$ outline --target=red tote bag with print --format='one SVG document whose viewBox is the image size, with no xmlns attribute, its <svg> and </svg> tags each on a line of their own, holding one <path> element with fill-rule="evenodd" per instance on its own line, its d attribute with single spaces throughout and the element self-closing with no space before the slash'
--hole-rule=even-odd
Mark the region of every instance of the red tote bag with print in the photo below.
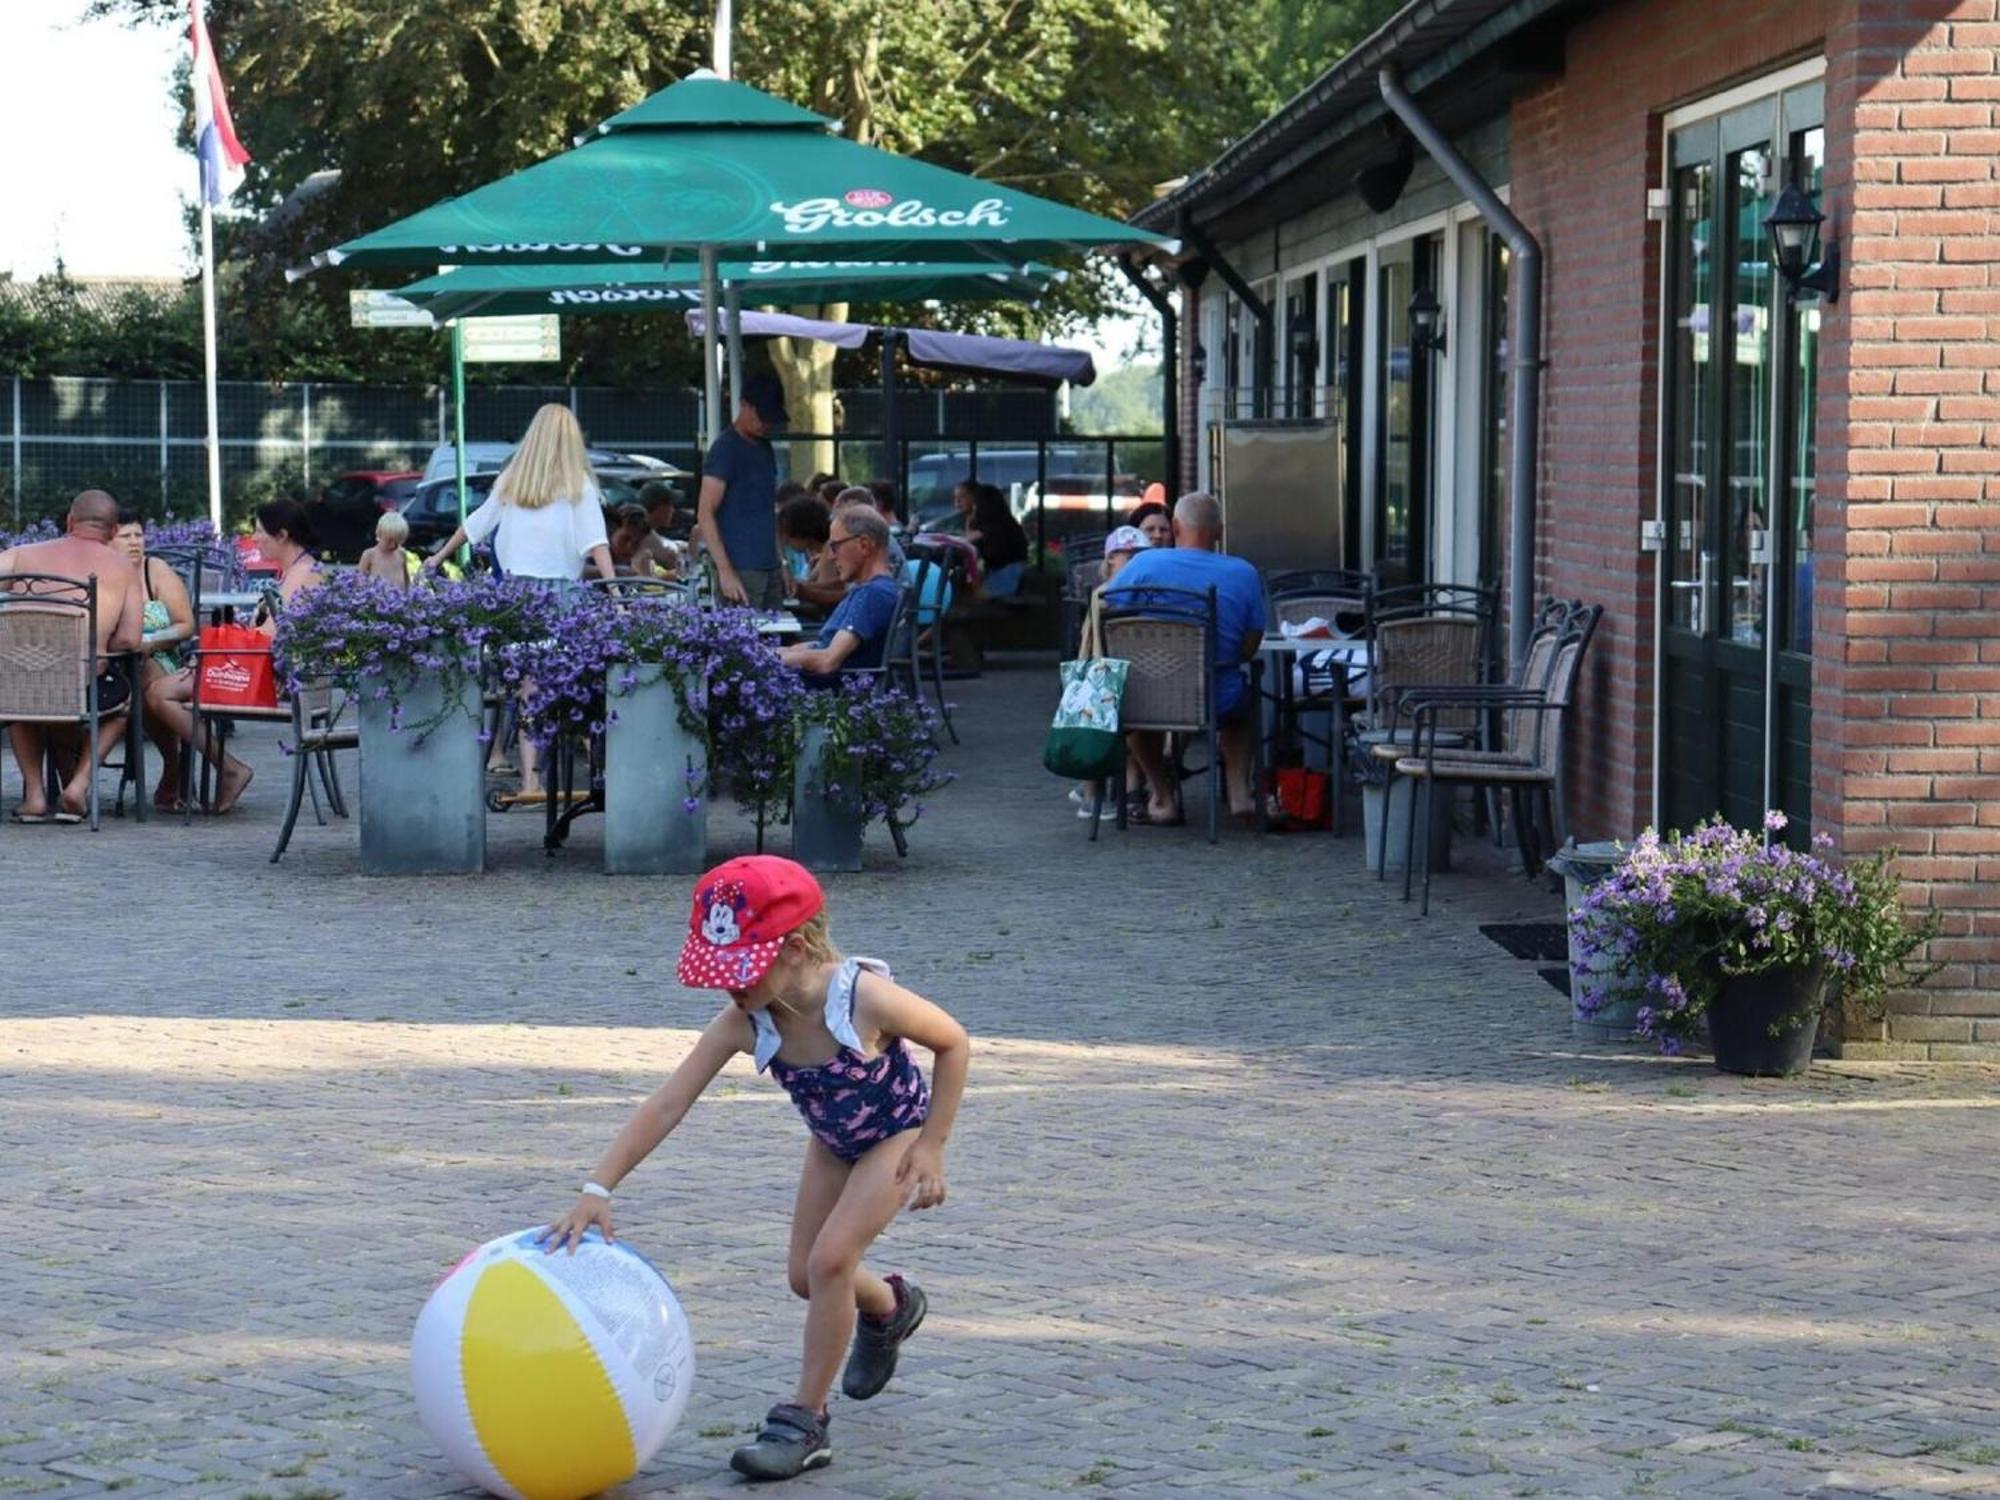
<svg viewBox="0 0 2000 1500">
<path fill-rule="evenodd" d="M 279 701 L 269 636 L 238 624 L 202 627 L 199 637 L 199 702 L 204 709 L 240 708 L 249 709 L 276 709 Z"/>
</svg>

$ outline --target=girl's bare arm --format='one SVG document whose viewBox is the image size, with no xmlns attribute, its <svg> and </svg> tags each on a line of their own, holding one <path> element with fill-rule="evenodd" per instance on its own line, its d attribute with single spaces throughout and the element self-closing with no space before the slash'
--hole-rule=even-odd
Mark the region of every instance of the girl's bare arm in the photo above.
<svg viewBox="0 0 2000 1500">
<path fill-rule="evenodd" d="M 612 1190 L 675 1129 L 704 1090 L 733 1056 L 750 1049 L 754 1041 L 749 1019 L 732 1005 L 719 1013 L 702 1032 L 693 1049 L 659 1088 L 640 1104 L 596 1164 L 589 1180 Z M 543 1235 L 543 1244 L 551 1251 L 566 1244 L 572 1251 L 592 1223 L 598 1224 L 608 1242 L 614 1238 L 609 1199 L 581 1193 L 570 1211 Z"/>
<path fill-rule="evenodd" d="M 901 1037 L 933 1052 L 930 1111 L 918 1139 L 899 1169 L 898 1180 L 906 1185 L 908 1203 L 919 1209 L 943 1203 L 947 1192 L 942 1170 L 942 1152 L 954 1125 L 969 1070 L 970 1040 L 964 1028 L 939 1006 L 881 976 L 864 970 L 856 985 L 856 1018 L 867 1028 L 888 1037 Z"/>
</svg>

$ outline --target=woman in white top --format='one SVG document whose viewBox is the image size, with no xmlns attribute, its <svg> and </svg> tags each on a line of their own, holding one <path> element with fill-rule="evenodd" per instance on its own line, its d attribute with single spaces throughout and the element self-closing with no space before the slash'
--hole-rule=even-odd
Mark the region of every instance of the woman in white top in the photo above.
<svg viewBox="0 0 2000 1500">
<path fill-rule="evenodd" d="M 574 582 L 582 578 L 586 560 L 607 580 L 614 576 L 600 494 L 588 463 L 582 435 L 574 414 L 564 405 L 550 403 L 540 409 L 485 500 L 442 547 L 424 562 L 425 569 L 436 570 L 467 541 L 479 544 L 491 539 L 501 568 L 508 576 Z"/>
<path fill-rule="evenodd" d="M 615 577 L 600 495 L 589 466 L 582 435 L 574 414 L 564 405 L 550 403 L 540 409 L 485 500 L 442 547 L 423 562 L 424 569 L 434 572 L 468 540 L 481 544 L 491 538 L 500 569 L 510 577 L 540 579 L 559 584 L 576 584 L 582 577 L 586 559 L 605 580 Z M 523 735 L 520 744 L 522 799 L 533 801 L 542 796 L 534 745 Z M 502 751 L 496 740 L 493 756 Z"/>
</svg>

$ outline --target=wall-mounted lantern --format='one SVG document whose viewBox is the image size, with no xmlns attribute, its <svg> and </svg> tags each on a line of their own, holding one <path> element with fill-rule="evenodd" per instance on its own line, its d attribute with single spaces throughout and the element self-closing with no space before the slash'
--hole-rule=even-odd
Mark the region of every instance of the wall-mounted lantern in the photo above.
<svg viewBox="0 0 2000 1500">
<path fill-rule="evenodd" d="M 1447 337 L 1442 306 L 1433 290 L 1427 286 L 1419 288 L 1411 298 L 1408 309 L 1412 353 L 1430 352 L 1443 356 L 1447 347 Z"/>
<path fill-rule="evenodd" d="M 1796 185 L 1787 184 L 1764 222 L 1771 239 L 1772 262 L 1793 300 L 1805 294 L 1817 294 L 1830 304 L 1838 300 L 1839 253 L 1837 244 L 1829 242 L 1821 253 L 1819 242 L 1824 218 L 1810 196 Z"/>
</svg>

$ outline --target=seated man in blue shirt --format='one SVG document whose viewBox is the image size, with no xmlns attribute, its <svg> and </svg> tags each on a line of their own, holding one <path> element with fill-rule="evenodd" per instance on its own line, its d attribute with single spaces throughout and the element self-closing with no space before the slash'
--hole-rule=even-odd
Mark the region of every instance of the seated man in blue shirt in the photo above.
<svg viewBox="0 0 2000 1500">
<path fill-rule="evenodd" d="M 1193 491 L 1176 502 L 1172 520 L 1174 546 L 1138 551 L 1101 593 L 1106 608 L 1145 609 L 1147 587 L 1205 592 L 1213 585 L 1217 604 L 1214 695 L 1230 810 L 1241 822 L 1255 818 L 1256 802 L 1250 776 L 1251 735 L 1256 732 L 1256 716 L 1242 664 L 1254 657 L 1262 638 L 1267 609 L 1261 576 L 1249 562 L 1217 552 L 1222 532 L 1221 506 L 1211 495 Z M 1179 822 L 1178 780 L 1165 762 L 1163 734 L 1138 730 L 1126 738 L 1150 785 L 1146 822 Z M 1176 607 L 1193 602 L 1169 595 Z"/>
<path fill-rule="evenodd" d="M 797 644 L 780 649 L 779 660 L 801 671 L 811 687 L 833 686 L 842 670 L 879 668 L 883 663 L 901 588 L 889 562 L 889 530 L 883 519 L 870 505 L 855 504 L 836 509 L 831 519 L 826 551 L 831 554 L 847 591 L 812 644 Z"/>
</svg>

